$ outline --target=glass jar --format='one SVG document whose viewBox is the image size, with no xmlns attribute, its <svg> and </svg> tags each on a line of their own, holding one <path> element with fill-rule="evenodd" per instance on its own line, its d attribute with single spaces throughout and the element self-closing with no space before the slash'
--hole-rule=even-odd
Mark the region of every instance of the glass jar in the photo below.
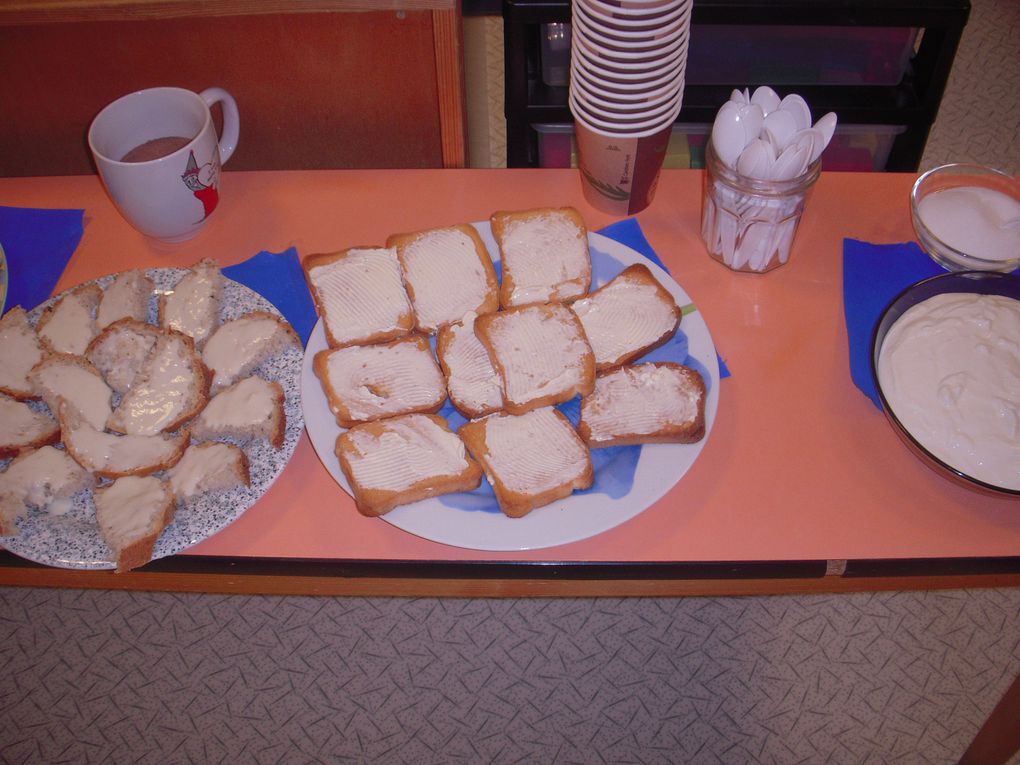
<svg viewBox="0 0 1020 765">
<path fill-rule="evenodd" d="M 800 177 L 785 181 L 758 180 L 741 175 L 717 159 L 710 139 L 706 146 L 706 172 L 704 178 L 702 218 L 702 238 L 712 258 L 737 271 L 764 273 L 788 262 L 793 242 L 809 193 L 820 175 L 821 159 L 815 160 Z"/>
</svg>

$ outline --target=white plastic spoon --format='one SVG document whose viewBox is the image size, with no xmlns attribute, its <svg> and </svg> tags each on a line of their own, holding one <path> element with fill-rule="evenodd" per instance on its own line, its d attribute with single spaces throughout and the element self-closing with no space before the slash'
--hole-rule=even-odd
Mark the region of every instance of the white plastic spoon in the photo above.
<svg viewBox="0 0 1020 765">
<path fill-rule="evenodd" d="M 812 126 L 812 119 L 810 109 L 805 101 L 799 94 L 791 93 L 782 99 L 780 104 L 779 109 L 789 112 L 794 116 L 797 129 L 804 129 Z"/>
<path fill-rule="evenodd" d="M 750 142 L 745 148 L 737 160 L 736 169 L 740 175 L 759 180 L 769 180 L 772 166 L 775 161 L 775 153 L 771 144 L 766 140 L 758 138 Z"/>
<path fill-rule="evenodd" d="M 778 181 L 787 181 L 798 177 L 804 173 L 808 166 L 812 148 L 812 142 L 805 142 L 798 145 L 792 145 L 786 148 L 777 158 L 771 169 L 770 179 Z"/>
<path fill-rule="evenodd" d="M 769 137 L 778 153 L 785 149 L 798 131 L 797 119 L 792 112 L 782 109 L 778 109 L 766 115 L 763 124 L 763 130 Z"/>
<path fill-rule="evenodd" d="M 813 127 L 821 134 L 822 138 L 821 145 L 816 148 L 816 152 L 811 161 L 818 158 L 833 137 L 837 124 L 837 115 L 833 112 L 828 112 L 816 121 Z"/>
<path fill-rule="evenodd" d="M 760 106 L 766 116 L 780 107 L 781 100 L 777 93 L 771 88 L 763 85 L 758 87 L 751 96 L 750 102 Z"/>
<path fill-rule="evenodd" d="M 711 135 L 712 145 L 716 155 L 725 165 L 732 168 L 746 145 L 744 126 L 740 114 L 740 107 L 728 101 L 720 109 L 716 116 Z"/>
</svg>

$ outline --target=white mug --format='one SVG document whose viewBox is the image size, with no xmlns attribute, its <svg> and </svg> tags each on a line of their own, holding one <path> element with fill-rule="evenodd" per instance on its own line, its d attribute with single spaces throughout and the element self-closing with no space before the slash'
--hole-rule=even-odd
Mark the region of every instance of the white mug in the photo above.
<svg viewBox="0 0 1020 765">
<path fill-rule="evenodd" d="M 93 121 L 88 134 L 88 142 L 104 185 L 119 210 L 132 225 L 146 235 L 164 241 L 175 242 L 187 240 L 198 232 L 219 203 L 221 167 L 234 152 L 239 137 L 239 120 L 236 102 L 230 94 L 221 88 L 210 88 L 198 93 L 175 87 L 157 87 L 128 94 L 106 106 Z M 222 137 L 218 137 L 209 107 L 217 102 L 222 103 L 223 117 Z"/>
</svg>

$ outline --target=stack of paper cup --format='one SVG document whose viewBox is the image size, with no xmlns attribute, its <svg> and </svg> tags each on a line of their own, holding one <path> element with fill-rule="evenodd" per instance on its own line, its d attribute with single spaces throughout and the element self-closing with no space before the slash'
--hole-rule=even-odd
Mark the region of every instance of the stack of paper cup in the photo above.
<svg viewBox="0 0 1020 765">
<path fill-rule="evenodd" d="M 589 203 L 601 210 L 620 215 L 634 214 L 648 206 L 652 199 L 674 123 L 681 109 L 689 35 L 692 0 L 572 0 L 571 72 L 569 102 L 574 119 L 583 191 Z"/>
</svg>

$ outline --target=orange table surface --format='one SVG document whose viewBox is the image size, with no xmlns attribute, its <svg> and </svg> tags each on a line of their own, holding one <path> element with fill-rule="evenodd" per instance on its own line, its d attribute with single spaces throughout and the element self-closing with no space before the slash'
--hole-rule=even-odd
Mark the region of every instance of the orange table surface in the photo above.
<svg viewBox="0 0 1020 765">
<path fill-rule="evenodd" d="M 664 498 L 621 526 L 586 540 L 541 550 L 493 553 L 457 548 L 417 538 L 381 520 L 364 518 L 320 464 L 307 436 L 302 437 L 292 461 L 267 494 L 232 525 L 188 551 L 191 555 L 414 561 L 757 561 L 1020 556 L 1020 502 L 972 492 L 933 473 L 901 444 L 879 411 L 851 383 L 842 299 L 842 241 L 845 236 L 883 244 L 913 240 L 908 203 L 912 174 L 825 173 L 814 189 L 788 264 L 765 275 L 734 273 L 709 258 L 700 239 L 701 171 L 664 170 L 653 205 L 636 216 L 653 247 L 702 313 L 732 376 L 721 381 L 718 417 L 703 452 L 691 470 Z M 203 232 L 189 243 L 165 246 L 146 239 L 124 223 L 95 177 L 0 179 L 0 205 L 85 209 L 85 234 L 56 289 L 129 267 L 187 266 L 206 256 L 229 266 L 262 250 L 281 251 L 293 245 L 302 256 L 357 245 L 380 245 L 389 234 L 487 218 L 494 210 L 567 205 L 577 206 L 593 231 L 616 220 L 585 203 L 576 170 L 435 170 L 228 172 L 223 177 L 221 205 Z"/>
</svg>

